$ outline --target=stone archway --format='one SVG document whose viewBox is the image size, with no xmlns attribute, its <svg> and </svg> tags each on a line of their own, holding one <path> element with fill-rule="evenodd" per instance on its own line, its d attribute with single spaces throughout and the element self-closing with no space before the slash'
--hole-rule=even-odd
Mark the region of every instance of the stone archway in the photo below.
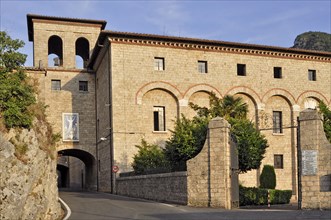
<svg viewBox="0 0 331 220">
<path fill-rule="evenodd" d="M 62 186 L 69 188 L 78 188 L 88 190 L 97 190 L 96 175 L 96 160 L 94 156 L 88 152 L 83 150 L 77 149 L 64 149 L 59 151 L 58 152 L 59 158 L 58 167 L 57 165 L 58 174 L 61 174 L 60 179 Z M 70 172 L 78 174 L 79 181 L 75 180 L 75 183 L 70 177 Z M 77 161 L 81 162 L 82 165 L 77 166 Z M 69 162 L 71 161 L 76 161 L 76 165 Z M 64 160 L 60 158 L 66 158 Z M 69 158 L 74 157 L 71 159 Z"/>
</svg>

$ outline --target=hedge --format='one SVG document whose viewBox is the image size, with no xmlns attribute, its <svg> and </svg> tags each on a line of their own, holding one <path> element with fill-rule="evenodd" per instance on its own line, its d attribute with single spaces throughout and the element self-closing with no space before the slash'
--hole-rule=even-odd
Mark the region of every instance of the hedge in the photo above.
<svg viewBox="0 0 331 220">
<path fill-rule="evenodd" d="M 253 205 L 267 205 L 268 203 L 268 189 L 252 187 L 247 187 L 239 186 L 239 198 L 240 206 Z M 292 195 L 292 190 L 283 190 L 269 189 L 270 191 L 270 203 L 273 204 L 288 204 Z"/>
</svg>

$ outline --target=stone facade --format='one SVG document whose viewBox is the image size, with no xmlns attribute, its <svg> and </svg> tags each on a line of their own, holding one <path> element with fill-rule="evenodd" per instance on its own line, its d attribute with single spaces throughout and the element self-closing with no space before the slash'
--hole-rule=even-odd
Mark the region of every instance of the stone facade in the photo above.
<svg viewBox="0 0 331 220">
<path fill-rule="evenodd" d="M 303 209 L 331 209 L 331 143 L 326 138 L 323 128 L 321 117 L 315 110 L 306 110 L 300 113 L 300 151 L 301 159 L 300 161 L 302 169 L 300 170 L 301 182 L 301 199 L 299 200 Z"/>
<path fill-rule="evenodd" d="M 283 167 L 276 170 L 278 189 L 289 189 L 296 193 L 297 184 L 296 163 L 296 131 L 294 127 L 299 112 L 309 100 L 317 101 L 321 100 L 329 104 L 331 92 L 330 54 L 324 54 L 322 60 L 314 56 L 302 56 L 299 51 L 286 49 L 283 53 L 276 52 L 273 48 L 261 48 L 255 52 L 235 48 L 205 46 L 206 42 L 199 42 L 194 44 L 190 42 L 181 43 L 170 37 L 165 39 L 161 36 L 154 36 L 153 40 L 146 36 L 131 34 L 125 34 L 121 35 L 115 32 L 107 32 L 103 49 L 95 53 L 96 58 L 94 64 L 97 79 L 107 73 L 111 76 L 111 100 L 112 130 L 115 162 L 123 172 L 131 169 L 132 156 L 137 152 L 135 145 L 140 143 L 142 136 L 150 142 L 163 146 L 165 141 L 170 135 L 169 129 L 173 129 L 173 121 L 182 114 L 192 116 L 193 112 L 188 105 L 189 101 L 208 106 L 208 94 L 213 91 L 220 97 L 229 94 L 240 96 L 247 101 L 250 111 L 249 118 L 255 122 L 261 131 L 267 138 L 270 145 L 261 166 L 268 164 L 274 165 L 274 155 L 280 155 L 283 159 Z M 153 131 L 153 110 L 154 106 L 162 106 L 165 110 L 165 117 L 166 131 Z M 259 170 L 240 175 L 240 182 L 247 186 L 258 186 Z M 272 129 L 273 125 L 273 111 L 282 111 L 283 133 L 274 133 Z M 154 70 L 154 57 L 164 57 L 165 67 L 163 71 Z M 197 64 L 199 60 L 207 61 L 208 72 L 204 74 L 198 72 Z M 246 64 L 246 76 L 237 76 L 237 64 Z M 317 81 L 308 81 L 308 73 L 310 69 L 316 70 L 318 77 Z M 282 78 L 273 78 L 273 67 L 282 67 Z M 97 110 L 97 117 L 102 118 L 109 113 L 109 108 Z M 105 90 L 96 90 L 97 96 L 103 96 Z M 109 63 L 109 68 L 105 63 Z"/>
<path fill-rule="evenodd" d="M 191 102 L 208 107 L 208 96 L 212 91 L 220 97 L 228 94 L 242 97 L 249 105 L 249 117 L 267 138 L 270 145 L 261 166 L 275 163 L 274 158 L 278 155 L 282 160 L 282 166 L 276 169 L 277 189 L 292 189 L 295 195 L 297 190 L 296 121 L 299 112 L 315 102 L 322 101 L 331 106 L 331 72 L 330 68 L 331 54 L 326 52 L 309 51 L 294 49 L 176 37 L 108 31 L 104 31 L 105 22 L 80 19 L 72 19 L 37 16 L 30 16 L 29 38 L 34 41 L 35 66 L 38 70 L 30 71 L 40 82 L 40 95 L 50 107 L 48 110 L 50 119 L 57 131 L 61 131 L 62 125 L 61 113 L 66 112 L 79 113 L 81 132 L 79 142 L 63 142 L 59 149 L 69 153 L 68 149 L 78 149 L 88 153 L 94 162 L 90 166 L 97 181 L 90 184 L 103 191 L 113 191 L 115 177 L 111 171 L 112 165 L 118 165 L 121 172 L 131 170 L 132 157 L 137 151 L 136 145 L 144 138 L 149 142 L 164 146 L 166 139 L 170 137 L 173 121 L 182 114 L 192 117 L 195 113 L 187 104 Z M 55 33 L 63 40 L 63 55 L 62 66 L 55 68 L 46 67 L 46 72 L 38 69 L 40 59 L 45 68 L 47 54 L 47 39 Z M 91 54 L 87 70 L 74 69 L 74 41 L 81 37 L 88 39 Z M 259 170 L 255 170 L 240 176 L 240 182 L 246 186 L 259 186 Z M 55 77 L 68 84 L 66 91 L 50 92 L 49 81 Z M 274 111 L 281 112 L 283 132 L 277 133 L 273 132 L 273 115 Z M 91 86 L 88 93 L 80 93 L 76 87 L 80 77 L 88 81 Z M 165 129 L 155 129 L 157 113 L 154 108 L 161 108 Z M 205 64 L 207 72 L 203 74 L 197 70 L 199 61 Z M 245 70 L 243 76 L 237 73 L 237 64 L 245 64 Z M 155 68 L 155 58 L 163 60 L 164 68 Z M 281 67 L 281 78 L 274 77 L 274 67 Z M 77 152 L 71 151 L 71 156 L 77 156 Z M 49 50 L 57 52 L 58 47 Z M 307 74 L 316 74 L 309 78 Z"/>
<path fill-rule="evenodd" d="M 47 119 L 51 124 L 55 133 L 59 133 L 63 137 L 63 113 L 78 113 L 79 117 L 79 141 L 70 141 L 62 140 L 57 149 L 61 155 L 74 156 L 84 162 L 80 163 L 71 157 L 71 168 L 68 176 L 62 178 L 69 178 L 67 187 L 79 188 L 83 185 L 86 188 L 96 190 L 97 186 L 96 169 L 96 136 L 95 103 L 95 77 L 94 73 L 76 67 L 76 62 L 75 57 L 80 50 L 77 45 L 78 39 L 83 39 L 87 42 L 85 46 L 88 53 L 92 52 L 98 36 L 105 23 L 102 21 L 85 21 L 74 19 L 59 19 L 54 17 L 50 17 L 34 15 L 28 15 L 29 40 L 33 41 L 34 57 L 34 68 L 27 68 L 28 74 L 36 80 L 38 85 L 38 99 L 44 103 L 47 107 L 46 109 Z M 52 66 L 49 59 L 52 54 L 58 55 L 60 66 Z M 60 81 L 60 87 L 56 89 L 52 88 L 52 80 Z M 87 82 L 87 90 L 83 92 L 80 88 L 80 82 Z M 58 49 L 58 41 L 62 42 L 62 50 Z M 60 40 L 51 43 L 52 36 Z M 87 173 L 86 180 L 81 180 L 83 171 L 83 176 Z"/>
</svg>

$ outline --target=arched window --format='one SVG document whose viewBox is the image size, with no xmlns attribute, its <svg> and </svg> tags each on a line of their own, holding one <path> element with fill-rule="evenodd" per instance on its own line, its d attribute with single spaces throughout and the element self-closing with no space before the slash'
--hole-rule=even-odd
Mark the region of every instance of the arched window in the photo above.
<svg viewBox="0 0 331 220">
<path fill-rule="evenodd" d="M 63 46 L 62 39 L 58 36 L 54 35 L 50 37 L 48 41 L 48 66 L 52 66 L 54 67 L 63 65 Z"/>
<path fill-rule="evenodd" d="M 81 37 L 77 39 L 75 44 L 76 52 L 76 68 L 86 68 L 88 63 L 89 57 L 89 41 L 85 38 Z"/>
</svg>

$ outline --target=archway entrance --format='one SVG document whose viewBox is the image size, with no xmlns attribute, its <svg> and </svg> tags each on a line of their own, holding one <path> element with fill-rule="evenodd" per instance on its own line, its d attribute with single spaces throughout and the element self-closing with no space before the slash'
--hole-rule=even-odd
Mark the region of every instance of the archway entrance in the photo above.
<svg viewBox="0 0 331 220">
<path fill-rule="evenodd" d="M 65 149 L 67 150 L 62 150 L 58 152 L 58 162 L 57 166 L 58 180 L 58 187 L 61 188 L 79 189 L 90 190 L 96 190 L 96 161 L 93 155 L 83 150 L 77 149 Z"/>
</svg>

